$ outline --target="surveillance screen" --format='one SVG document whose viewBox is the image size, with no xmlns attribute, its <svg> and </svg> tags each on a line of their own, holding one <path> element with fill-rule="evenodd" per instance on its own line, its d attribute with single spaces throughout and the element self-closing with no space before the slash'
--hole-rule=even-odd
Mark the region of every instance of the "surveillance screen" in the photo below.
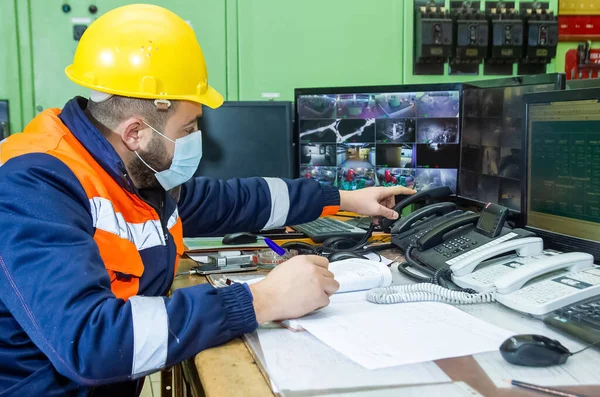
<svg viewBox="0 0 600 397">
<path fill-rule="evenodd" d="M 331 94 L 319 95 L 300 95 L 296 102 L 298 115 L 300 152 L 300 176 L 314 179 L 323 184 L 336 186 L 343 190 L 354 190 L 371 186 L 404 186 L 419 190 L 448 185 L 455 193 L 460 154 L 459 139 L 459 90 L 447 91 L 382 93 Z"/>
<path fill-rule="evenodd" d="M 524 136 L 525 105 L 522 98 L 525 93 L 554 90 L 555 84 L 545 84 L 489 88 L 465 88 L 463 92 L 464 118 L 461 134 L 461 156 L 459 190 L 458 195 L 475 201 L 496 203 L 516 211 L 521 211 L 521 181 L 525 179 L 523 167 L 522 144 Z"/>
</svg>

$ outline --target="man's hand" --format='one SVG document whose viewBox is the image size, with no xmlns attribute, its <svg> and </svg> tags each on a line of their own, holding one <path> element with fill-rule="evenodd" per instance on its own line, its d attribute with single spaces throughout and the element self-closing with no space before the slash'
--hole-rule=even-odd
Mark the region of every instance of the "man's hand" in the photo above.
<svg viewBox="0 0 600 397">
<path fill-rule="evenodd" d="M 328 269 L 329 262 L 325 257 L 312 256 L 297 256 L 275 267 L 265 279 L 257 283 L 250 285 L 257 320 L 259 324 L 264 322 L 297 318 L 329 304 L 329 297 L 339 289 L 339 283 L 333 279 L 333 274 Z"/>
<path fill-rule="evenodd" d="M 366 216 L 382 216 L 391 219 L 398 219 L 398 213 L 392 209 L 395 204 L 395 195 L 413 195 L 417 191 L 400 186 L 395 186 L 393 187 L 372 187 L 354 191 L 346 191 L 340 190 L 340 209 Z"/>
</svg>

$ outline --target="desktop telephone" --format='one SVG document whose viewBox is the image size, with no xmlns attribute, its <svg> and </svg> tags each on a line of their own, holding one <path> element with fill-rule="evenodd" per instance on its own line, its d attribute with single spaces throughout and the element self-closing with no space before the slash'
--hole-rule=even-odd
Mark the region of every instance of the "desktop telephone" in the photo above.
<svg viewBox="0 0 600 397">
<path fill-rule="evenodd" d="M 434 271 L 453 265 L 457 267 L 464 266 L 471 256 L 478 257 L 482 255 L 488 255 L 497 256 L 513 250 L 519 245 L 511 241 L 527 237 L 534 236 L 534 234 L 523 229 L 511 229 L 504 226 L 508 210 L 498 205 L 488 203 L 479 215 L 468 211 L 452 217 L 440 223 L 436 222 L 430 229 L 409 237 L 410 245 L 407 249 L 409 258 L 415 260 L 408 264 L 419 263 Z M 392 241 L 398 246 L 406 246 L 406 241 L 399 241 L 393 237 Z"/>
<path fill-rule="evenodd" d="M 451 278 L 454 283 L 469 292 L 453 291 L 434 284 L 421 284 L 389 287 L 385 290 L 372 291 L 368 297 L 371 301 L 379 303 L 389 303 L 431 300 L 460 304 L 490 302 L 494 300 L 514 310 L 533 315 L 543 315 L 600 294 L 600 266 L 595 266 L 593 256 L 582 252 L 564 253 L 549 250 L 543 251 L 543 241 L 537 237 L 527 237 L 506 242 L 450 265 Z M 513 255 L 492 259 L 498 255 L 500 251 L 517 251 Z M 504 249 L 494 249 L 504 244 Z"/>
</svg>

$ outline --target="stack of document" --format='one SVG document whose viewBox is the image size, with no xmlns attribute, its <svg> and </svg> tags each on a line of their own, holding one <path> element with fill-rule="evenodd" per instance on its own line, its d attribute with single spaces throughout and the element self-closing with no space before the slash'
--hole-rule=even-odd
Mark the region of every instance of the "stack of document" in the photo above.
<svg viewBox="0 0 600 397">
<path fill-rule="evenodd" d="M 330 269 L 340 283 L 340 290 L 332 296 L 330 306 L 303 317 L 286 322 L 288 326 L 309 332 L 292 332 L 286 329 L 259 329 L 258 333 L 268 373 L 276 390 L 280 391 L 311 391 L 321 393 L 346 390 L 379 390 L 378 395 L 392 387 L 448 383 L 452 382 L 433 361 L 446 358 L 462 356 L 497 350 L 500 344 L 515 333 L 476 318 L 450 305 L 432 302 L 379 305 L 366 301 L 366 289 L 391 285 L 391 272 L 386 265 L 371 261 L 351 259 L 332 263 Z"/>
</svg>

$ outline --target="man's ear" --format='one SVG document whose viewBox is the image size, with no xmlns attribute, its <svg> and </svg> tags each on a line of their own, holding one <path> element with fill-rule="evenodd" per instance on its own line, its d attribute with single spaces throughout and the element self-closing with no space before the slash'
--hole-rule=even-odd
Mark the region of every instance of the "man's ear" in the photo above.
<svg viewBox="0 0 600 397">
<path fill-rule="evenodd" d="M 136 118 L 129 118 L 121 123 L 119 127 L 119 134 L 123 142 L 127 148 L 131 151 L 136 151 L 140 149 L 143 134 L 139 133 L 149 127 L 142 123 L 140 119 Z"/>
</svg>

